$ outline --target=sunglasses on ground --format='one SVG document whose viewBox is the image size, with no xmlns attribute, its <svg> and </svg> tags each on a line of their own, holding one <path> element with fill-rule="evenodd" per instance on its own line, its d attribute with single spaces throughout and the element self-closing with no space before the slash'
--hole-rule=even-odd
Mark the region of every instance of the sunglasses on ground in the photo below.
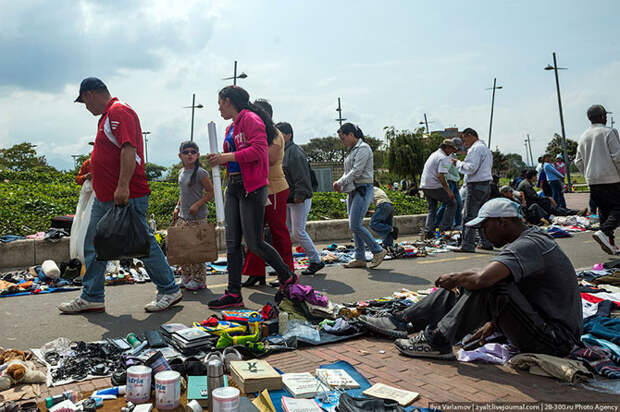
<svg viewBox="0 0 620 412">
<path fill-rule="evenodd" d="M 191 155 L 197 154 L 197 151 L 195 150 L 185 150 L 181 153 L 185 155 L 193 154 Z"/>
</svg>

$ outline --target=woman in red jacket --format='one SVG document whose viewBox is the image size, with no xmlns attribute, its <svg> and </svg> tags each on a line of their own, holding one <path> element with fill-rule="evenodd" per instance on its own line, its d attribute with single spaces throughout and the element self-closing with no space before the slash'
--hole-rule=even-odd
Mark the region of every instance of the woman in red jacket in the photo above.
<svg viewBox="0 0 620 412">
<path fill-rule="evenodd" d="M 274 248 L 264 241 L 263 236 L 264 214 L 268 191 L 267 187 L 269 169 L 268 146 L 276 136 L 275 126 L 267 114 L 249 102 L 249 93 L 237 86 L 228 86 L 221 90 L 218 97 L 219 110 L 223 119 L 233 119 L 233 124 L 227 129 L 223 153 L 208 154 L 207 159 L 211 166 L 227 164 L 228 183 L 226 192 L 225 209 L 226 236 L 228 275 L 228 288 L 224 295 L 208 304 L 210 308 L 215 309 L 243 306 L 241 287 L 242 253 L 241 240 L 243 235 L 250 251 L 262 258 L 275 269 L 278 274 L 281 290 L 297 282 L 297 275 L 287 266 Z"/>
</svg>

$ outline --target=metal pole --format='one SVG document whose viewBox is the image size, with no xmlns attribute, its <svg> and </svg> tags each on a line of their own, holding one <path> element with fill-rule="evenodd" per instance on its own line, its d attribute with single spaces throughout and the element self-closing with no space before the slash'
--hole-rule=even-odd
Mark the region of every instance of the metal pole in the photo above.
<svg viewBox="0 0 620 412">
<path fill-rule="evenodd" d="M 553 52 L 554 69 L 559 107 L 562 134 L 563 148 L 564 161 L 566 165 L 566 172 L 568 184 L 568 188 L 572 193 L 572 184 L 570 172 L 570 160 L 568 157 L 566 139 L 564 122 L 560 91 L 559 82 L 557 61 L 555 52 Z"/>
<path fill-rule="evenodd" d="M 340 96 L 338 99 L 338 107 L 337 111 L 339 112 L 339 116 L 338 121 L 339 121 L 339 125 L 342 126 L 342 122 L 343 120 L 342 116 L 341 101 Z"/>
<path fill-rule="evenodd" d="M 145 160 L 145 164 L 148 163 L 148 140 L 147 135 L 151 134 L 150 133 L 149 131 L 146 131 L 142 132 L 144 139 L 144 150 Z"/>
<path fill-rule="evenodd" d="M 493 119 L 494 101 L 496 86 L 496 78 L 494 78 L 493 88 L 492 95 L 492 101 L 490 119 L 489 133 L 488 140 L 488 146 L 490 149 L 491 141 L 492 127 Z"/>
<path fill-rule="evenodd" d="M 424 114 L 425 124 L 426 126 L 427 134 L 430 135 L 430 130 L 428 124 L 427 116 L 425 112 Z"/>
<path fill-rule="evenodd" d="M 613 116 L 611 116 L 610 127 L 613 128 L 615 123 L 614 118 L 613 120 Z"/>
<path fill-rule="evenodd" d="M 528 153 L 528 142 L 526 138 L 524 141 L 525 148 L 526 160 L 526 165 L 529 165 L 530 163 L 530 161 Z"/>
<path fill-rule="evenodd" d="M 534 159 L 532 154 L 531 143 L 530 137 L 528 133 L 527 135 L 527 140 L 529 149 L 529 153 L 530 157 L 531 165 L 534 166 Z"/>
<path fill-rule="evenodd" d="M 233 85 L 236 85 L 237 73 L 237 61 L 234 61 L 234 70 L 233 81 Z"/>
<path fill-rule="evenodd" d="M 191 124 L 191 128 L 190 141 L 193 141 L 194 120 L 195 101 L 195 94 L 193 94 L 192 103 L 192 113 Z"/>
</svg>

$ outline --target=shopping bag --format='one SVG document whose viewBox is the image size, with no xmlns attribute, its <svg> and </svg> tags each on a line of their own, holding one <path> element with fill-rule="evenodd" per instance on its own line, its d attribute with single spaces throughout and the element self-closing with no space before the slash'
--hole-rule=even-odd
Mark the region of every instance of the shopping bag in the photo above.
<svg viewBox="0 0 620 412">
<path fill-rule="evenodd" d="M 215 223 L 204 223 L 193 225 L 175 226 L 168 228 L 166 240 L 167 248 L 167 260 L 170 265 L 189 264 L 195 264 L 207 262 L 212 262 L 218 259 L 217 248 Z"/>
<path fill-rule="evenodd" d="M 107 212 L 97 223 L 94 241 L 96 255 L 96 259 L 100 261 L 115 260 L 146 257 L 150 255 L 150 239 L 147 230 L 138 213 L 132 205 L 129 204 L 124 206 L 116 205 Z"/>
<path fill-rule="evenodd" d="M 70 246 L 70 259 L 79 259 L 81 263 L 85 263 L 84 254 L 84 244 L 87 230 L 89 225 L 91 212 L 95 197 L 91 181 L 87 179 L 82 186 L 79 199 L 71 229 Z"/>
</svg>

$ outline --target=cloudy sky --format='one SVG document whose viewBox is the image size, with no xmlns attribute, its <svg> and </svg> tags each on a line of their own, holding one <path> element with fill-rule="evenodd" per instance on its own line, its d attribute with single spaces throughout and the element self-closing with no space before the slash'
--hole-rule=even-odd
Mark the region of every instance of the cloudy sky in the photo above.
<svg viewBox="0 0 620 412">
<path fill-rule="evenodd" d="M 620 31 L 617 21 L 620 11 L 620 1 L 603 0 L 593 3 L 575 0 L 547 1 L 332 1 L 161 1 L 20 0 L 0 0 L 2 22 L 0 29 L 0 148 L 24 141 L 32 141 L 56 168 L 72 167 L 72 154 L 86 153 L 96 130 L 96 120 L 82 105 L 73 103 L 82 77 L 102 77 L 112 94 L 133 105 L 140 117 L 143 129 L 150 131 L 149 160 L 167 166 L 175 161 L 179 142 L 189 137 L 191 110 L 181 108 L 191 104 L 192 92 L 205 108 L 196 111 L 195 140 L 207 151 L 207 123 L 215 120 L 220 140 L 225 124 L 217 110 L 217 91 L 229 83 L 221 78 L 232 75 L 234 59 L 249 77 L 238 82 L 255 98 L 267 98 L 274 106 L 274 120 L 292 122 L 298 142 L 335 134 L 337 97 L 342 97 L 343 116 L 358 124 L 366 134 L 383 138 L 383 126 L 412 130 L 427 112 L 433 130 L 453 126 L 475 128 L 486 142 L 488 134 L 491 93 L 488 89 L 496 76 L 503 89 L 497 91 L 492 144 L 507 152 L 524 153 L 523 138 L 530 133 L 535 156 L 543 151 L 550 135 L 561 130 L 553 72 L 542 70 L 557 52 L 559 66 L 569 68 L 559 73 L 567 136 L 576 139 L 587 125 L 585 111 L 591 103 L 601 103 L 620 117 Z"/>
</svg>

